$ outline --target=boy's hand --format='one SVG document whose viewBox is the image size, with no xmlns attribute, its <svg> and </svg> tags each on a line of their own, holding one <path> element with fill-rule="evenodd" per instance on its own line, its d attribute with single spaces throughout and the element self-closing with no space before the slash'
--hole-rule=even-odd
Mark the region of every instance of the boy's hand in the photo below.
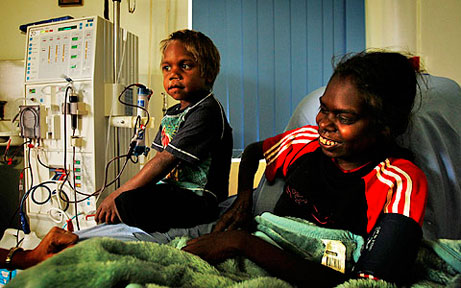
<svg viewBox="0 0 461 288">
<path fill-rule="evenodd" d="M 235 230 L 239 228 L 245 229 L 249 229 L 251 222 L 253 218 L 252 209 L 252 193 L 239 193 L 239 195 L 232 205 L 221 217 L 213 229 L 213 232 L 221 232 L 227 230 Z"/>
<path fill-rule="evenodd" d="M 117 191 L 113 191 L 110 195 L 106 197 L 102 203 L 99 206 L 96 212 L 95 219 L 95 220 L 98 224 L 105 223 L 111 224 L 118 223 L 121 221 L 115 204 L 115 198 L 119 196 L 121 193 Z"/>
</svg>

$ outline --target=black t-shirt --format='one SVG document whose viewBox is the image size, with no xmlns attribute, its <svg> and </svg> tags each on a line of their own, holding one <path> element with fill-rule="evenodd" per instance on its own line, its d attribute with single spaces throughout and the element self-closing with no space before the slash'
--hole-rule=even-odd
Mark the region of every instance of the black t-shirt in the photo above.
<svg viewBox="0 0 461 288">
<path fill-rule="evenodd" d="M 169 176 L 169 182 L 179 186 L 193 191 L 197 193 L 210 192 L 216 196 L 219 202 L 223 200 L 228 196 L 228 183 L 232 152 L 232 130 L 228 122 L 223 108 L 214 95 L 210 94 L 199 101 L 181 110 L 179 104 L 169 108 L 163 119 L 158 132 L 151 146 L 158 151 L 166 150 L 182 161 Z"/>
<path fill-rule="evenodd" d="M 292 164 L 287 173 L 284 191 L 275 207 L 274 211 L 277 215 L 284 216 L 292 216 L 308 220 L 320 226 L 338 229 L 345 229 L 362 236 L 366 236 L 367 220 L 367 204 L 365 196 L 365 184 L 362 177 L 367 174 L 376 166 L 376 162 L 370 163 L 355 172 L 345 173 L 338 168 L 332 160 L 324 155 L 319 148 L 313 152 L 303 155 Z"/>
</svg>

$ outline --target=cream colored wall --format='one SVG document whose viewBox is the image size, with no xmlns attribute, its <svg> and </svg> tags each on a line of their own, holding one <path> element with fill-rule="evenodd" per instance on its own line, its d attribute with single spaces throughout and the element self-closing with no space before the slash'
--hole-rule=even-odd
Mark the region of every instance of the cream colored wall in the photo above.
<svg viewBox="0 0 461 288">
<path fill-rule="evenodd" d="M 231 166 L 230 176 L 229 187 L 229 195 L 233 195 L 237 194 L 238 174 L 238 168 L 240 163 L 239 159 L 233 159 Z M 254 182 L 254 187 L 255 189 L 258 185 L 264 172 L 266 166 L 265 161 L 260 161 L 257 172 L 255 175 Z"/>
<path fill-rule="evenodd" d="M 433 0 L 425 1 L 421 1 L 421 41 L 420 48 L 429 72 L 435 75 L 448 77 L 453 79 L 459 84 L 461 84 L 461 26 L 461 1 L 457 0 L 445 0 L 441 1 Z"/>
<path fill-rule="evenodd" d="M 136 8 L 133 14 L 128 13 L 128 0 L 121 0 L 121 15 L 120 20 L 121 26 L 139 37 L 139 81 L 154 89 L 154 95 L 149 106 L 152 116 L 158 121 L 162 115 L 162 98 L 160 93 L 164 91 L 159 67 L 160 59 L 159 47 L 158 43 L 170 33 L 176 30 L 188 27 L 188 0 L 131 0 L 131 4 L 136 3 Z M 1 30 L 0 37 L 0 60 L 12 60 L 23 59 L 26 41 L 25 34 L 20 32 L 19 25 L 69 15 L 75 18 L 97 15 L 103 17 L 104 13 L 104 0 L 83 0 L 83 6 L 63 7 L 58 7 L 58 0 L 1 0 L 0 19 Z M 109 0 L 109 18 L 112 19 L 112 0 Z M 170 101 L 169 106 L 174 102 Z"/>
<path fill-rule="evenodd" d="M 366 42 L 367 48 L 388 48 L 392 50 L 407 51 L 420 56 L 425 69 L 433 75 L 446 77 L 452 79 L 461 85 L 461 56 L 460 52 L 461 42 L 461 0 L 366 0 Z"/>
</svg>

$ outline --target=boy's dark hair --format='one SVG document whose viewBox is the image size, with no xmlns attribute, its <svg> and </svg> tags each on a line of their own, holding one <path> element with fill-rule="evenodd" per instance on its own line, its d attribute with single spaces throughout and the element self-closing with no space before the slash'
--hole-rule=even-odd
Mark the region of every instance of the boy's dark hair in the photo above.
<svg viewBox="0 0 461 288">
<path fill-rule="evenodd" d="M 165 50 L 171 41 L 177 40 L 184 44 L 185 49 L 194 57 L 195 62 L 199 65 L 202 78 L 206 79 L 208 87 L 211 89 L 218 74 L 220 69 L 220 55 L 218 50 L 210 38 L 200 32 L 188 29 L 184 29 L 172 33 L 165 39 L 160 42 L 162 57 L 163 57 Z"/>
<path fill-rule="evenodd" d="M 369 52 L 364 51 L 360 53 L 343 57 L 336 66 L 332 77 L 349 78 L 358 90 L 363 98 L 364 102 L 369 113 L 374 116 L 378 129 L 382 130 L 387 140 L 394 141 L 396 137 L 404 133 L 409 125 L 411 114 L 415 99 L 417 88 L 417 72 L 409 59 L 400 53 L 394 52 L 375 51 Z"/>
</svg>

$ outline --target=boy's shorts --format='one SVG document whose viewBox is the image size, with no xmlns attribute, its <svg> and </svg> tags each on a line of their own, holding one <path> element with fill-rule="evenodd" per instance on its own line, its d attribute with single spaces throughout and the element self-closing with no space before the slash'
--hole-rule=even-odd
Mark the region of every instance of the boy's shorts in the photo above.
<svg viewBox="0 0 461 288">
<path fill-rule="evenodd" d="M 165 232 L 172 228 L 186 228 L 213 221 L 217 219 L 218 215 L 218 204 L 216 198 L 212 195 L 205 192 L 202 197 L 189 190 L 180 188 L 169 184 L 158 184 L 154 186 L 146 186 L 122 193 L 115 199 L 115 203 L 122 222 L 130 226 L 138 227 L 147 232 Z"/>
</svg>

